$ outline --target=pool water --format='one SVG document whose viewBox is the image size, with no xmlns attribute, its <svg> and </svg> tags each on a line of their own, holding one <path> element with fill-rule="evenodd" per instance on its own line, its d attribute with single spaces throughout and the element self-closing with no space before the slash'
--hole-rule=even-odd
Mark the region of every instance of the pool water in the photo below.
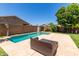
<svg viewBox="0 0 79 59">
<path fill-rule="evenodd" d="M 36 33 L 38 32 L 32 32 L 34 33 L 29 33 L 22 35 L 14 36 L 8 39 L 11 41 L 15 43 L 25 40 L 26 40 L 33 37 L 37 37 L 37 36 L 49 34 L 48 32 L 42 32 Z"/>
</svg>

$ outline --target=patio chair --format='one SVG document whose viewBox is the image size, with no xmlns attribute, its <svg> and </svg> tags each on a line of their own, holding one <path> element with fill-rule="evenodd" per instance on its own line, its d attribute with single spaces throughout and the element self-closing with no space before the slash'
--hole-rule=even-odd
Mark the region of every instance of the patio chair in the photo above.
<svg viewBox="0 0 79 59">
<path fill-rule="evenodd" d="M 39 40 L 38 38 L 31 38 L 30 41 L 31 49 L 32 49 L 46 56 L 55 56 L 55 55 L 57 51 L 58 46 L 58 42 L 54 41 L 52 41 L 44 39 Z"/>
</svg>

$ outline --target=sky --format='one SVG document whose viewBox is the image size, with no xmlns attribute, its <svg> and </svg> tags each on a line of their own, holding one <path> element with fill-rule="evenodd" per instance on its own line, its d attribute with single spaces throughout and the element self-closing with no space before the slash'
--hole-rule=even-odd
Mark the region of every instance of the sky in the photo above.
<svg viewBox="0 0 79 59">
<path fill-rule="evenodd" d="M 0 16 L 16 16 L 31 24 L 34 25 L 38 25 L 47 24 L 51 22 L 55 24 L 57 24 L 57 20 L 56 22 L 57 19 L 55 15 L 58 9 L 59 9 L 64 6 L 66 7 L 66 6 L 70 4 L 64 3 L 0 3 Z"/>
</svg>

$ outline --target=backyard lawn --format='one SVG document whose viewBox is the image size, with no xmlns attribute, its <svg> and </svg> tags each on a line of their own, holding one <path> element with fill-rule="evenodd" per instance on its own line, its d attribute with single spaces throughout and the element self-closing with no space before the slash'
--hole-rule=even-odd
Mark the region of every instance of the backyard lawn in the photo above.
<svg viewBox="0 0 79 59">
<path fill-rule="evenodd" d="M 0 36 L 0 38 L 3 38 L 5 36 Z"/>
<path fill-rule="evenodd" d="M 77 46 L 79 49 L 79 34 L 69 34 Z"/>
<path fill-rule="evenodd" d="M 8 55 L 1 47 L 0 50 L 0 56 L 8 56 Z"/>
</svg>

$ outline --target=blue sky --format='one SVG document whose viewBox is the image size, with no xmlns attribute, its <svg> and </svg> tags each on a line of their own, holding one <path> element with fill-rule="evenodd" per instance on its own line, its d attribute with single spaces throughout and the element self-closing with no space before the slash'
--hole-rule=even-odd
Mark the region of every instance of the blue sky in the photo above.
<svg viewBox="0 0 79 59">
<path fill-rule="evenodd" d="M 41 24 L 39 25 L 44 24 L 46 24 L 52 22 L 55 24 L 58 23 L 56 21 L 57 19 L 55 15 L 58 9 L 64 6 L 65 6 L 69 5 L 65 3 L 3 3 L 1 4 L 0 2 L 0 16 L 17 16 L 25 21 L 30 23 L 34 25 Z"/>
</svg>

